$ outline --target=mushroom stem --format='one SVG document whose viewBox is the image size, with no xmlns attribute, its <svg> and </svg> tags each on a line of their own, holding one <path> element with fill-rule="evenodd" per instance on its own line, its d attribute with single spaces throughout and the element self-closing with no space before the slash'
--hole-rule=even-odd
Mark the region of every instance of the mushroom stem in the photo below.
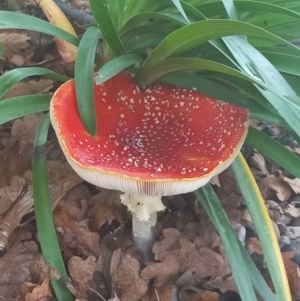
<svg viewBox="0 0 300 301">
<path fill-rule="evenodd" d="M 134 245 L 142 251 L 145 256 L 146 261 L 149 261 L 153 257 L 151 252 L 154 241 L 154 239 L 152 231 L 152 227 L 155 226 L 157 218 L 157 211 L 161 211 L 166 209 L 161 200 L 161 196 L 144 196 L 135 194 L 125 193 L 120 196 L 122 202 L 128 209 L 132 213 L 133 217 L 132 221 L 133 225 L 133 235 Z"/>
<path fill-rule="evenodd" d="M 137 218 L 135 214 L 133 214 L 132 219 L 133 242 L 135 247 L 141 250 L 145 257 L 145 261 L 149 261 L 153 259 L 152 246 L 153 248 L 154 240 L 154 234 L 152 229 L 155 225 L 157 220 L 157 214 L 158 213 L 154 212 L 150 214 L 150 219 L 146 221 L 142 221 Z"/>
</svg>

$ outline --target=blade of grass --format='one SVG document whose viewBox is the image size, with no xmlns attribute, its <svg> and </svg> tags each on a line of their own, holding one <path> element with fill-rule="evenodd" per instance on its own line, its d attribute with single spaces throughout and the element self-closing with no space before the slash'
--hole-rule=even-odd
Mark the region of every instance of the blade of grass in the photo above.
<svg viewBox="0 0 300 301">
<path fill-rule="evenodd" d="M 149 1 L 150 0 L 131 0 L 125 11 L 124 16 L 124 23 L 125 23 L 134 16 L 142 11 Z"/>
<path fill-rule="evenodd" d="M 89 0 L 90 5 L 96 22 L 98 26 L 101 31 L 103 37 L 115 55 L 115 56 L 119 56 L 127 53 L 121 41 L 117 31 L 114 25 L 109 12 L 108 4 L 106 0 Z"/>
<path fill-rule="evenodd" d="M 29 95 L 16 97 L 0 101 L 0 125 L 17 118 L 25 116 L 31 114 L 49 110 L 50 101 L 53 95 L 47 94 L 43 94 L 41 95 Z"/>
<path fill-rule="evenodd" d="M 264 254 L 272 280 L 279 300 L 284 301 L 290 301 L 292 300 L 287 277 L 283 261 L 273 225 L 261 194 L 249 167 L 241 153 L 240 153 L 231 166 L 232 170 L 252 219 L 259 238 L 264 252 Z"/>
<path fill-rule="evenodd" d="M 173 3 L 176 7 L 180 13 L 189 25 L 191 23 L 184 10 L 181 4 L 181 1 L 177 0 L 172 0 Z"/>
<path fill-rule="evenodd" d="M 207 185 L 194 192 L 199 200 L 201 204 L 206 200 L 210 200 L 207 203 L 211 211 L 212 216 L 216 227 L 219 233 L 223 243 L 225 251 L 237 285 L 240 294 L 243 301 L 252 301 L 257 300 L 253 287 L 248 284 L 251 282 L 241 251 L 236 241 L 236 236 L 232 233 L 230 224 L 226 215 L 224 214 L 223 209 L 210 185 Z"/>
<path fill-rule="evenodd" d="M 300 53 L 300 49 L 286 41 L 260 28 L 243 22 L 231 20 L 204 20 L 187 25 L 175 31 L 169 35 L 153 50 L 144 63 L 141 69 L 141 72 L 162 61 L 172 56 L 178 55 L 200 44 L 208 41 L 214 39 L 232 35 L 242 35 L 257 36 L 261 38 L 275 42 L 293 50 L 296 53 Z"/>
<path fill-rule="evenodd" d="M 229 16 L 229 19 L 234 20 L 240 20 L 240 18 L 237 10 L 235 6 L 235 4 L 233 0 L 222 0 L 223 4 L 228 16 Z"/>
<path fill-rule="evenodd" d="M 79 43 L 79 39 L 71 34 L 43 20 L 30 16 L 21 13 L 2 11 L 0 11 L 0 29 L 23 29 L 41 32 L 63 39 L 77 46 Z"/>
<path fill-rule="evenodd" d="M 35 214 L 39 238 L 40 243 L 43 255 L 47 263 L 57 271 L 62 278 L 67 276 L 57 238 L 52 215 L 48 185 L 47 162 L 45 157 L 38 160 L 34 160 L 32 163 L 33 175 L 33 190 Z M 58 301 L 73 301 L 74 299 L 72 295 L 65 285 L 62 280 L 50 280 Z M 48 131 L 50 123 L 49 113 L 47 114 L 41 122 L 36 135 L 34 146 L 39 147 L 47 142 Z"/>
<path fill-rule="evenodd" d="M 183 17 L 179 16 L 179 15 L 160 12 L 161 13 L 151 12 L 144 12 L 139 14 L 138 14 L 131 18 L 123 27 L 120 32 L 121 37 L 133 29 L 137 28 L 139 24 L 143 24 L 148 25 L 150 30 L 153 28 L 153 22 L 149 21 L 150 20 L 161 20 L 166 21 L 169 23 L 173 23 L 177 25 L 182 26 L 187 24 Z"/>
<path fill-rule="evenodd" d="M 261 53 L 275 66 L 278 71 L 294 75 L 300 76 L 300 71 L 298 67 L 300 64 L 300 58 L 299 56 L 295 56 L 283 53 L 269 52 L 262 51 Z"/>
<path fill-rule="evenodd" d="M 33 76 L 44 76 L 44 77 L 64 82 L 70 79 L 70 78 L 66 76 L 60 75 L 50 70 L 44 68 L 36 67 L 26 67 L 24 68 L 17 68 L 9 71 L 0 77 L 0 98 L 1 98 L 18 82 L 28 77 Z"/>
<path fill-rule="evenodd" d="M 245 144 L 250 146 L 255 149 L 262 154 L 288 171 L 296 177 L 300 179 L 300 158 L 294 154 L 281 144 L 264 133 L 252 127 L 250 127 L 245 143 Z"/>
<path fill-rule="evenodd" d="M 228 219 L 224 219 L 224 223 L 223 226 L 227 225 L 226 226 L 231 232 L 235 236 L 236 240 L 233 244 L 237 243 L 241 251 L 243 258 L 254 288 L 264 301 L 278 301 L 277 297 L 274 295 L 264 279 L 247 252 L 241 243 L 236 234 L 232 228 Z M 217 209 L 213 206 L 209 205 L 211 200 L 206 197 L 206 194 L 202 193 L 201 189 L 195 192 L 195 193 L 199 201 L 211 220 L 217 230 L 218 223 L 215 219 L 212 212 Z M 214 193 L 215 198 L 216 196 L 215 202 L 216 201 L 222 206 L 216 194 Z M 227 215 L 223 209 L 221 212 L 225 216 Z M 212 187 L 208 184 L 209 190 Z"/>
<path fill-rule="evenodd" d="M 100 30 L 96 27 L 89 27 L 84 34 L 79 45 L 78 50 L 77 58 L 75 62 L 75 87 L 78 107 L 80 113 L 81 119 L 87 131 L 90 135 L 95 136 L 96 132 L 96 119 L 94 101 L 94 63 L 96 50 L 100 36 Z"/>
<path fill-rule="evenodd" d="M 123 17 L 125 4 L 125 0 L 110 0 L 108 4 L 110 14 L 114 25 L 117 31 L 122 27 L 123 21 Z"/>
<path fill-rule="evenodd" d="M 115 75 L 132 65 L 143 61 L 143 59 L 140 55 L 136 54 L 127 54 L 129 55 L 124 55 L 116 58 L 110 61 L 105 64 L 99 69 L 98 74 L 96 77 L 96 82 L 97 84 L 101 84 Z"/>
<path fill-rule="evenodd" d="M 139 72 L 137 82 L 140 87 L 145 88 L 151 85 L 156 82 L 161 78 L 168 74 L 178 71 L 189 70 L 207 70 L 214 71 L 234 76 L 253 83 L 255 82 L 261 85 L 261 82 L 254 79 L 248 76 L 233 68 L 227 66 L 223 64 L 218 63 L 214 61 L 196 58 L 172 58 L 163 61 L 156 65 L 150 68 L 143 72 Z"/>
</svg>

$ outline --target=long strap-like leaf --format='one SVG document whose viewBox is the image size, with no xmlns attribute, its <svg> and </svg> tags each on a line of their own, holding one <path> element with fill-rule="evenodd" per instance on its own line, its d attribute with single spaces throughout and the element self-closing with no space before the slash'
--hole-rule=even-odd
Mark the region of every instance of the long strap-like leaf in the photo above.
<svg viewBox="0 0 300 301">
<path fill-rule="evenodd" d="M 67 276 L 57 238 L 52 215 L 48 186 L 47 165 L 46 157 L 32 161 L 33 177 L 33 185 L 34 207 L 39 239 L 43 255 L 47 263 L 57 271 L 60 277 L 65 277 Z M 73 301 L 74 299 L 72 295 L 65 285 L 62 280 L 52 280 L 51 283 L 56 294 L 56 298 L 60 301 Z M 49 113 L 43 119 L 39 127 L 37 132 L 34 146 L 39 147 L 47 142 L 48 131 L 50 123 Z"/>
<path fill-rule="evenodd" d="M 231 166 L 233 172 L 250 214 L 262 246 L 270 274 L 279 300 L 282 301 L 292 301 L 290 290 L 284 265 L 274 228 L 265 204 L 255 180 L 242 154 L 239 154 Z"/>
</svg>

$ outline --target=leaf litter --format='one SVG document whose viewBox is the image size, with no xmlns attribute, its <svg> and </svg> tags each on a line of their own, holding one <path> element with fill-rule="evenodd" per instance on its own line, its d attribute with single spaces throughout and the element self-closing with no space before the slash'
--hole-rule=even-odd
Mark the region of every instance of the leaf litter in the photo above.
<svg viewBox="0 0 300 301">
<path fill-rule="evenodd" d="M 62 156 L 57 145 L 49 155 L 48 168 L 50 196 L 54 219 L 58 237 L 63 256 L 69 275 L 68 286 L 78 300 L 137 301 L 203 301 L 232 300 L 237 290 L 220 238 L 203 210 L 197 203 L 193 194 L 164 198 L 167 210 L 159 215 L 157 226 L 155 227 L 156 239 L 152 249 L 154 258 L 151 262 L 144 262 L 143 257 L 132 245 L 129 218 L 119 200 L 120 192 L 95 188 L 85 183 L 75 174 Z M 33 212 L 32 183 L 32 172 L 30 168 L 30 157 L 36 130 L 43 114 L 33 114 L 0 127 L 0 250 L 2 254 L 0 261 L 0 298 L 8 301 L 13 300 L 31 301 L 54 298 L 50 282 L 53 274 L 41 255 Z M 296 241 L 300 240 L 300 201 L 294 201 L 300 195 L 300 179 L 293 178 L 256 151 L 251 150 L 248 160 L 263 195 L 276 232 L 282 247 L 284 261 L 293 295 L 298 299 L 300 295 L 299 264 Z M 19 30 L 5 30 L 0 33 L 1 52 L 0 57 L 1 74 L 16 66 L 42 66 L 64 75 L 73 75 L 74 65 L 63 62 L 52 47 L 53 41 L 52 37 Z M 231 172 L 227 170 L 211 181 L 236 232 L 246 229 L 246 237 L 245 242 L 247 250 L 271 287 L 260 243 L 255 234 L 251 218 L 244 204 Z M 30 79 L 17 84 L 6 94 L 5 98 L 50 92 L 57 84 L 51 79 Z M 276 139 L 281 139 L 283 132 L 280 127 L 259 125 L 256 121 L 253 125 L 263 130 Z M 297 155 L 300 155 L 299 146 L 285 146 Z M 74 1 L 74 5 L 82 7 L 87 5 L 86 1 Z"/>
</svg>

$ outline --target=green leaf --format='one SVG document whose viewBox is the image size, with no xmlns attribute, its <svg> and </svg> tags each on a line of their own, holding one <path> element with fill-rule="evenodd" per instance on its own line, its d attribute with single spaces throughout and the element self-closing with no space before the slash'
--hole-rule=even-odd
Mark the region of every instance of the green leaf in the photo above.
<svg viewBox="0 0 300 301">
<path fill-rule="evenodd" d="M 229 16 L 229 19 L 234 20 L 240 20 L 240 19 L 239 15 L 235 6 L 235 4 L 233 0 L 222 0 L 223 4 L 228 16 Z"/>
<path fill-rule="evenodd" d="M 151 85 L 166 75 L 177 71 L 190 70 L 208 70 L 223 73 L 237 77 L 250 82 L 255 82 L 257 80 L 251 78 L 236 70 L 223 64 L 208 60 L 195 58 L 175 58 L 171 59 L 168 59 L 162 62 L 147 69 L 146 72 L 140 72 L 137 81 L 140 87 L 145 88 Z"/>
<path fill-rule="evenodd" d="M 239 64 L 240 68 L 244 74 L 247 74 L 253 78 L 261 79 L 265 84 L 263 89 L 261 85 L 255 85 L 260 92 L 283 118 L 292 130 L 300 137 L 300 99 L 295 92 L 273 65 L 259 52 L 251 45 L 238 37 L 227 37 L 223 39 L 228 48 Z"/>
<path fill-rule="evenodd" d="M 288 171 L 296 177 L 300 179 L 300 158 L 294 154 L 290 151 L 284 146 L 264 133 L 252 127 L 250 127 L 245 143 L 245 144 L 250 146 L 280 166 Z"/>
<path fill-rule="evenodd" d="M 241 91 L 244 93 L 237 93 L 237 89 L 233 86 L 229 86 L 223 85 L 219 82 L 213 80 L 211 76 L 208 78 L 198 75 L 185 72 L 179 72 L 175 74 L 170 74 L 162 79 L 162 82 L 176 86 L 188 89 L 196 88 L 197 91 L 223 101 L 234 104 L 239 106 L 249 108 L 252 118 L 265 121 L 276 124 L 282 124 L 282 119 L 274 113 L 269 111 L 270 107 L 268 109 L 258 102 L 256 97 L 250 98 L 250 95 L 246 94 L 249 89 L 249 85 L 245 86 L 245 91 Z M 240 89 L 242 89 L 242 85 L 239 84 Z M 232 79 L 227 78 L 231 83 Z"/>
<path fill-rule="evenodd" d="M 61 38 L 77 46 L 79 43 L 79 39 L 67 32 L 55 26 L 50 23 L 37 18 L 20 13 L 4 11 L 0 11 L 0 29 L 22 29 L 36 31 L 48 34 L 56 37 Z"/>
<path fill-rule="evenodd" d="M 106 63 L 99 69 L 98 74 L 96 77 L 96 82 L 97 84 L 101 84 L 105 82 L 107 80 L 119 73 L 119 72 L 124 70 L 130 66 L 139 62 L 143 61 L 143 59 L 140 55 L 136 54 L 128 54 L 116 58 Z"/>
<path fill-rule="evenodd" d="M 243 22 L 230 20 L 204 20 L 182 27 L 169 35 L 153 50 L 144 63 L 141 69 L 141 72 L 146 70 L 156 64 L 166 59 L 180 54 L 200 44 L 208 41 L 214 39 L 232 35 L 240 35 L 255 36 L 276 42 L 283 45 L 288 46 L 291 50 L 292 48 L 296 54 L 300 53 L 300 49 L 280 38 L 262 29 Z"/>
<path fill-rule="evenodd" d="M 147 4 L 149 0 L 131 0 L 125 11 L 124 17 L 124 21 L 125 23 L 134 16 L 139 13 L 144 9 Z"/>
<path fill-rule="evenodd" d="M 16 97 L 0 101 L 0 125 L 17 118 L 36 113 L 49 110 L 50 101 L 53 95 L 45 94 L 40 95 L 29 95 Z"/>
<path fill-rule="evenodd" d="M 117 31 L 114 25 L 109 12 L 108 5 L 106 0 L 90 0 L 89 2 L 96 22 L 98 26 L 101 31 L 103 37 L 115 55 L 115 56 L 119 56 L 127 53 L 121 41 Z"/>
<path fill-rule="evenodd" d="M 233 239 L 231 242 L 233 246 L 237 245 L 241 251 L 244 261 L 244 263 L 247 269 L 253 286 L 262 299 L 266 301 L 278 301 L 277 297 L 274 295 L 260 273 L 245 249 L 242 245 L 233 229 L 232 228 L 224 210 L 223 211 L 222 206 L 217 196 L 214 192 L 209 184 L 194 192 L 202 206 L 208 215 L 214 225 L 220 234 L 222 241 L 223 239 L 221 233 L 223 232 L 222 229 L 224 227 L 229 230 L 234 237 L 235 235 L 235 242 Z M 223 216 L 222 224 L 214 217 L 218 214 Z M 208 198 L 209 194 L 213 196 L 214 202 L 217 206 L 210 204 L 212 198 Z M 209 193 L 204 193 L 203 190 L 204 189 Z"/>
<path fill-rule="evenodd" d="M 109 10 L 110 15 L 114 25 L 117 31 L 122 27 L 123 21 L 123 17 L 125 4 L 125 0 L 110 0 L 108 4 Z"/>
<path fill-rule="evenodd" d="M 212 217 L 212 219 L 219 233 L 222 240 L 227 257 L 235 279 L 242 301 L 252 301 L 257 300 L 255 293 L 252 286 L 250 285 L 251 281 L 244 261 L 242 253 L 238 244 L 237 245 L 236 237 L 232 232 L 230 224 L 226 215 L 215 193 L 212 189 L 210 185 L 207 185 L 194 192 L 201 204 L 207 201 L 205 205 L 209 207 Z"/>
<path fill-rule="evenodd" d="M 261 53 L 276 67 L 276 69 L 282 72 L 298 76 L 300 76 L 300 71 L 298 67 L 300 64 L 300 57 L 298 56 L 290 55 L 285 53 L 281 53 L 271 52 L 262 51 Z"/>
<path fill-rule="evenodd" d="M 24 68 L 19 68 L 13 69 L 7 72 L 0 77 L 0 98 L 2 98 L 15 84 L 24 79 L 31 76 L 44 76 L 44 77 L 64 82 L 65 81 L 69 80 L 71 78 L 61 75 L 60 75 L 50 70 L 44 68 L 36 67 L 26 67 Z"/>
<path fill-rule="evenodd" d="M 131 18 L 123 27 L 120 32 L 120 36 L 123 37 L 123 35 L 142 24 L 145 25 L 143 26 L 148 25 L 150 30 L 153 26 L 153 21 L 148 21 L 151 20 L 162 20 L 182 26 L 187 24 L 185 20 L 182 17 L 175 14 L 165 13 L 148 12 L 144 12 L 139 14 L 138 14 Z"/>
<path fill-rule="evenodd" d="M 82 121 L 87 131 L 94 137 L 96 133 L 96 121 L 94 101 L 94 63 L 96 50 L 100 36 L 100 32 L 98 28 L 94 27 L 89 27 L 84 34 L 79 45 L 78 50 L 77 57 L 75 63 L 75 85 L 77 102 L 81 118 Z"/>
<path fill-rule="evenodd" d="M 231 166 L 232 170 L 241 192 L 252 219 L 263 249 L 264 254 L 278 299 L 282 301 L 290 301 L 292 300 L 285 269 L 277 239 L 273 225 L 261 194 L 249 167 L 248 166 L 243 156 L 240 153 Z"/>
<path fill-rule="evenodd" d="M 47 164 L 46 157 L 32 161 L 33 179 L 33 191 L 35 215 L 40 245 L 41 245 L 42 253 L 47 263 L 56 270 L 61 278 L 67 277 L 65 268 L 57 238 L 55 228 L 53 221 L 48 185 Z M 47 139 L 50 122 L 49 113 L 43 119 L 39 126 L 35 140 L 34 147 L 39 147 L 43 145 L 47 142 Z M 74 299 L 62 280 L 51 280 L 51 283 L 58 301 L 73 301 Z"/>
<path fill-rule="evenodd" d="M 245 20 L 246 21 L 254 25 L 259 26 L 261 25 L 265 28 L 264 24 L 271 24 L 269 18 L 271 17 L 275 19 L 279 16 L 276 14 L 281 14 L 280 18 L 282 21 L 280 22 L 285 22 L 289 20 L 289 22 L 294 21 L 300 18 L 300 14 L 292 10 L 282 7 L 278 5 L 261 1 L 234 0 L 235 8 L 240 12 L 254 12 L 255 18 L 251 15 L 246 15 Z M 215 2 L 209 3 L 200 4 L 196 6 L 202 13 L 208 16 L 216 15 L 220 14 L 225 15 L 224 7 L 220 2 L 216 1 Z M 230 19 L 238 20 L 235 14 L 230 14 Z M 288 15 L 288 19 L 283 19 L 281 18 Z"/>
<path fill-rule="evenodd" d="M 160 33 L 141 33 L 133 35 L 132 35 L 130 40 L 127 41 L 125 45 L 128 52 L 140 52 L 148 47 L 151 47 L 156 45 L 160 42 L 165 38 L 166 34 Z"/>
<path fill-rule="evenodd" d="M 176 7 L 180 13 L 189 25 L 191 23 L 186 14 L 181 4 L 181 1 L 177 0 L 172 0 L 173 3 Z"/>
</svg>

